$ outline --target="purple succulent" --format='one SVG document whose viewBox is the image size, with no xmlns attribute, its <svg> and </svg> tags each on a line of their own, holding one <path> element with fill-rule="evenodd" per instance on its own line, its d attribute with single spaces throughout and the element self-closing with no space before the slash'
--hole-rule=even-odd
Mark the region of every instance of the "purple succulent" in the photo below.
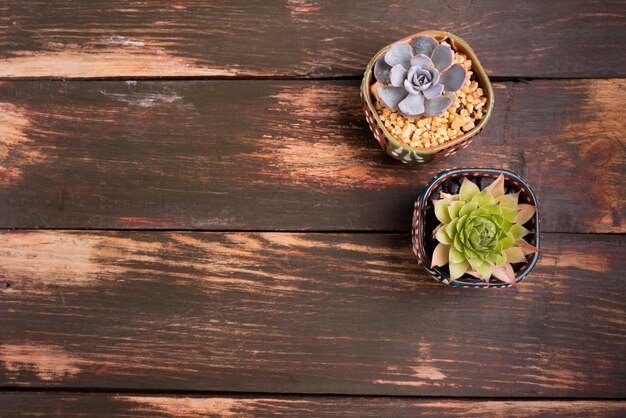
<svg viewBox="0 0 626 418">
<path fill-rule="evenodd" d="M 433 37 L 426 35 L 421 35 L 411 40 L 410 44 L 405 42 L 398 42 L 392 45 L 386 53 L 377 60 L 374 67 L 374 75 L 379 82 L 386 84 L 378 87 L 378 96 L 383 105 L 392 110 L 399 110 L 403 116 L 413 118 L 423 114 L 427 116 L 437 116 L 446 111 L 454 101 L 454 92 L 458 91 L 465 81 L 466 71 L 462 65 L 453 63 L 454 55 L 449 45 L 442 45 Z"/>
</svg>

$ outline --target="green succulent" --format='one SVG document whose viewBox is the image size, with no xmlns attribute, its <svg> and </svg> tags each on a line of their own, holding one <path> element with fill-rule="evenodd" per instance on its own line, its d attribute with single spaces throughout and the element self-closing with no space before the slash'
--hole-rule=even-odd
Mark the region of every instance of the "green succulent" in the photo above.
<svg viewBox="0 0 626 418">
<path fill-rule="evenodd" d="M 441 193 L 441 199 L 433 201 L 435 214 L 441 224 L 435 229 L 434 234 L 439 243 L 433 253 L 431 267 L 449 265 L 450 280 L 458 279 L 466 273 L 487 282 L 492 276 L 504 282 L 515 284 L 515 275 L 511 263 L 527 262 L 526 256 L 539 250 L 522 238 L 530 232 L 522 226 L 535 215 L 535 207 L 529 204 L 518 204 L 518 193 L 504 194 L 504 176 L 500 175 L 493 183 L 481 191 L 477 185 L 465 178 L 457 195 Z"/>
</svg>

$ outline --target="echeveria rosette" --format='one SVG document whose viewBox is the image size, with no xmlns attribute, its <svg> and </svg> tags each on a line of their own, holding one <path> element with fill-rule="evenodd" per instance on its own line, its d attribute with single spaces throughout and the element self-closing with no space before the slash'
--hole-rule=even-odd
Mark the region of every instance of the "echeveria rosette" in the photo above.
<svg viewBox="0 0 626 418">
<path fill-rule="evenodd" d="M 527 262 L 526 255 L 539 251 L 522 238 L 530 232 L 522 226 L 535 215 L 535 207 L 529 204 L 518 204 L 518 193 L 504 194 L 504 176 L 500 175 L 493 183 L 481 191 L 477 185 L 465 178 L 457 195 L 441 194 L 441 199 L 433 201 L 436 218 L 442 223 L 433 231 L 438 243 L 433 253 L 431 267 L 448 265 L 451 280 L 458 279 L 466 273 L 487 282 L 492 276 L 506 283 L 515 284 L 515 275 L 511 263 Z"/>
<path fill-rule="evenodd" d="M 433 37 L 426 35 L 421 35 L 411 40 L 410 44 L 405 42 L 398 42 L 392 45 L 383 56 L 378 59 L 374 67 L 374 74 L 377 80 L 384 85 L 379 85 L 377 91 L 379 99 L 384 106 L 392 110 L 398 110 L 403 116 L 411 118 L 422 115 L 431 116 L 439 116 L 448 109 L 454 101 L 455 97 L 454 93 L 460 89 L 465 81 L 466 71 L 462 65 L 453 63 L 454 55 L 450 46 L 441 44 Z"/>
</svg>

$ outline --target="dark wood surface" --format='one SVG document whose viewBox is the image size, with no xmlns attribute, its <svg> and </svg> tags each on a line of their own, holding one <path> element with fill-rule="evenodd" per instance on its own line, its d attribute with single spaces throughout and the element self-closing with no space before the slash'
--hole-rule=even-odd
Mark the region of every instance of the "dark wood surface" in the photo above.
<svg viewBox="0 0 626 418">
<path fill-rule="evenodd" d="M 0 18 L 0 77 L 114 77 L 215 76 L 219 77 L 274 76 L 306 77 L 359 76 L 372 56 L 385 45 L 413 33 L 427 29 L 449 30 L 468 40 L 492 77 L 576 77 L 585 78 L 626 76 L 626 57 L 621 51 L 626 34 L 624 3 L 620 0 L 607 1 L 563 0 L 554 1 L 528 0 L 511 3 L 498 0 L 392 0 L 386 1 L 364 0 L 279 0 L 256 2 L 241 0 L 160 0 L 147 2 L 115 0 L 99 4 L 84 0 L 45 1 L 29 0 L 2 0 Z"/>
<path fill-rule="evenodd" d="M 626 266 L 619 236 L 601 235 L 544 234 L 541 261 L 531 277 L 516 290 L 453 289 L 442 286 L 417 269 L 406 234 L 257 233 L 20 231 L 4 233 L 0 242 L 0 270 L 4 272 L 0 310 L 3 334 L 0 359 L 4 367 L 0 385 L 10 386 L 174 390 L 253 391 L 280 393 L 321 393 L 452 396 L 558 397 L 622 397 L 626 395 L 624 314 L 626 307 Z"/>
<path fill-rule="evenodd" d="M 433 417 L 452 416 L 475 417 L 490 416 L 507 417 L 511 416 L 528 417 L 589 417 L 622 418 L 626 412 L 626 402 L 620 401 L 506 401 L 395 398 L 389 397 L 290 397 L 260 396 L 255 398 L 243 396 L 224 396 L 204 397 L 192 396 L 171 397 L 144 395 L 102 395 L 31 393 L 0 394 L 0 417 L 30 417 L 51 416 L 74 417 L 175 417 L 186 418 L 200 416 L 248 417 L 252 416 L 271 417 L 276 416 L 299 417 L 324 416 L 347 417 L 369 417 L 378 418 L 384 416 L 407 417 Z M 20 413 L 12 414 L 18 408 Z"/>
<path fill-rule="evenodd" d="M 626 262 L 624 258 L 626 55 L 620 53 L 626 34 L 626 9 L 623 2 L 454 0 L 344 1 L 290 0 L 269 2 L 179 0 L 90 2 L 85 1 L 0 0 L 0 417 L 70 416 L 625 416 L 626 410 Z M 470 42 L 494 83 L 496 101 L 492 119 L 469 148 L 443 161 L 421 166 L 405 166 L 386 156 L 373 141 L 360 107 L 358 85 L 369 58 L 387 43 L 424 29 L 450 30 Z M 418 268 L 410 249 L 409 227 L 413 202 L 434 174 L 451 167 L 506 167 L 524 177 L 539 196 L 543 246 L 538 266 L 518 288 L 502 290 L 452 289 L 437 283 Z"/>
<path fill-rule="evenodd" d="M 413 203 L 424 185 L 438 172 L 451 166 L 508 168 L 522 175 L 540 196 L 543 230 L 553 232 L 625 232 L 624 125 L 622 117 L 626 96 L 624 80 L 589 80 L 583 90 L 577 80 L 496 84 L 496 106 L 491 122 L 467 150 L 443 161 L 413 168 L 387 158 L 373 141 L 360 108 L 357 81 L 241 81 L 100 82 L 19 81 L 0 84 L 0 108 L 6 112 L 0 118 L 0 155 L 4 157 L 0 180 L 0 228 L 147 228 L 287 230 L 364 230 L 409 231 Z"/>
</svg>

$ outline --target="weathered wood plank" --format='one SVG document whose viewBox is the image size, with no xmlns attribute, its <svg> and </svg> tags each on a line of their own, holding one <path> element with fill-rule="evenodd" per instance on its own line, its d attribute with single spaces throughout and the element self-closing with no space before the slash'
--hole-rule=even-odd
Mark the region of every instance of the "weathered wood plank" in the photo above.
<svg viewBox="0 0 626 418">
<path fill-rule="evenodd" d="M 451 416 L 474 417 L 490 416 L 505 417 L 606 417 L 623 417 L 626 413 L 626 402 L 620 401 L 492 401 L 441 399 L 433 400 L 409 398 L 369 397 L 279 397 L 273 396 L 245 397 L 189 397 L 120 395 L 98 394 L 90 395 L 66 393 L 61 394 L 39 393 L 0 393 L 0 417 L 38 417 L 43 416 L 84 417 L 194 417 L 201 416 L 224 417 L 271 417 L 278 416 L 301 417 L 324 417 L 328 416 L 355 417 L 432 417 Z"/>
<path fill-rule="evenodd" d="M 410 249 L 410 236 L 403 234 L 226 233 L 33 231 L 4 233 L 0 240 L 1 303 L 0 386 L 176 390 L 251 391 L 282 393 L 537 397 L 626 397 L 626 263 L 623 257 L 624 235 L 543 234 L 543 253 L 537 268 L 517 290 L 450 289 L 425 276 L 417 267 Z"/>
<path fill-rule="evenodd" d="M 110 1 L 98 6 L 87 0 L 44 1 L 4 0 L 0 3 L 0 77 L 45 77 L 282 76 L 315 77 L 360 75 L 373 54 L 388 43 L 424 29 L 440 29 L 452 31 L 465 38 L 472 44 L 490 75 L 512 77 L 625 77 L 626 57 L 620 52 L 626 33 L 624 3 L 618 0 L 597 2 L 564 0 L 555 1 L 527 0 L 511 4 L 497 0 L 401 0 L 392 2 L 368 0 L 283 0 L 256 2 L 241 0 L 161 0 L 146 2 Z"/>
<path fill-rule="evenodd" d="M 67 82 L 5 82 L 0 85 L 0 228 L 148 228 L 334 230 L 409 230 L 413 202 L 427 181 L 438 172 L 453 166 L 510 168 L 525 177 L 541 198 L 543 230 L 557 232 L 625 232 L 624 132 L 623 109 L 626 102 L 625 80 L 586 80 L 496 84 L 496 111 L 487 127 L 467 150 L 443 161 L 420 167 L 403 166 L 384 154 L 374 142 L 361 112 L 356 81 L 313 82 L 309 81 Z"/>
</svg>

